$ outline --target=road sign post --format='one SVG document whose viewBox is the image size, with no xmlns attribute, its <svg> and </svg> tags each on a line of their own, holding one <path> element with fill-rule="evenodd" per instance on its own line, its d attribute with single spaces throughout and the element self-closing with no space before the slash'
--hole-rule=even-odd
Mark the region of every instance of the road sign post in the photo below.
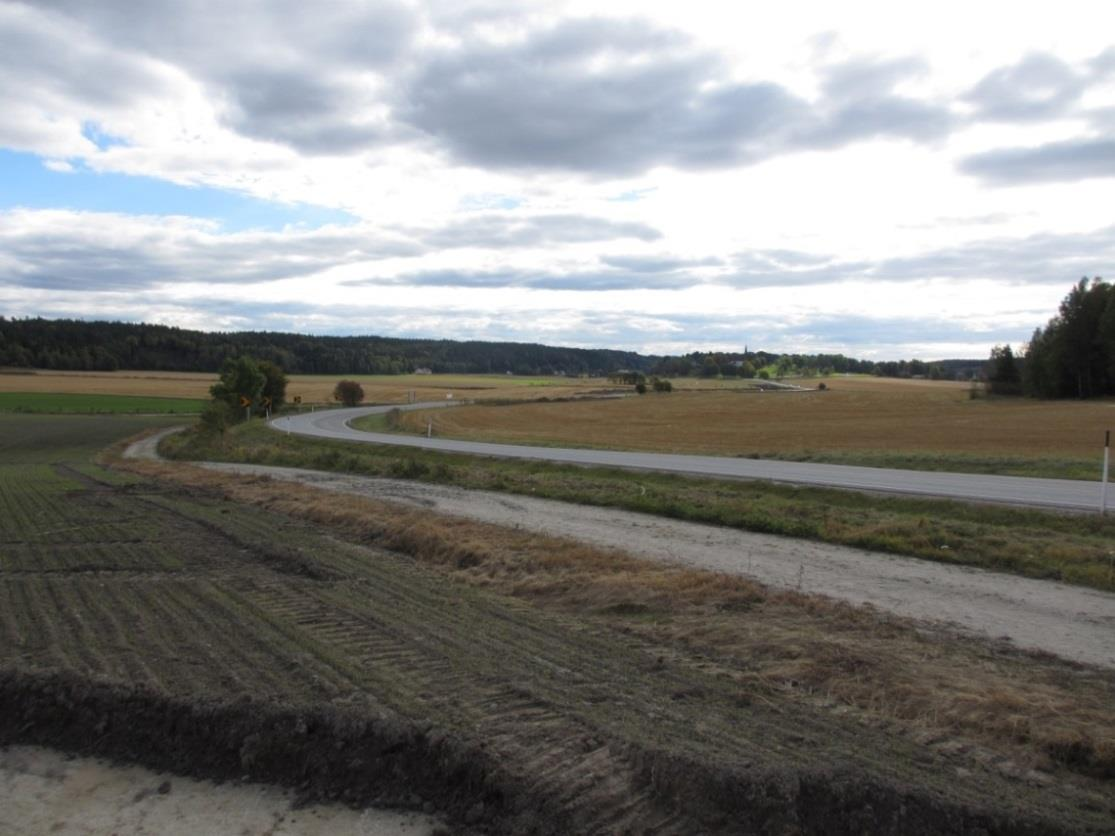
<svg viewBox="0 0 1115 836">
<path fill-rule="evenodd" d="M 1110 439 L 1111 433 L 1108 429 L 1105 433 L 1105 442 L 1101 486 L 1100 515 L 1102 516 L 1106 514 L 1110 453 Z"/>
</svg>

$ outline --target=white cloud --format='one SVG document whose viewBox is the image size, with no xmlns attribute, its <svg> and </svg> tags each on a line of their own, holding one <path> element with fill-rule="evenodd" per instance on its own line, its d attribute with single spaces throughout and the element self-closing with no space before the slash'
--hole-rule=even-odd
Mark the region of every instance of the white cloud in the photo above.
<svg viewBox="0 0 1115 836">
<path fill-rule="evenodd" d="M 130 311 L 183 324 L 271 321 L 342 328 L 353 304 L 369 312 L 362 322 L 402 333 L 445 333 L 685 349 L 736 339 L 760 316 L 767 339 L 819 344 L 824 334 L 775 327 L 787 313 L 833 336 L 832 315 L 862 329 L 919 315 L 941 331 L 940 346 L 979 346 L 954 332 L 1024 334 L 1051 314 L 1061 291 L 1084 272 L 1112 274 L 1112 251 L 1103 228 L 1111 174 L 1115 63 L 1104 28 L 1089 22 L 1093 4 L 1065 0 L 1055 17 L 1028 4 L 942 2 L 925 8 L 879 2 L 790 2 L 762 11 L 705 0 L 669 5 L 618 0 L 601 16 L 597 4 L 340 3 L 155 1 L 147 3 L 0 2 L 0 147 L 33 152 L 54 172 L 85 170 L 134 174 L 346 210 L 361 219 L 350 228 L 221 234 L 203 218 L 155 218 L 141 205 L 131 214 L 10 211 L 0 214 L 0 300 L 9 313 Z M 908 342 L 856 340 L 843 330 L 843 345 L 903 355 L 935 345 L 930 335 L 914 328 Z M 435 299 L 440 314 L 418 316 L 415 299 Z M 241 314 L 209 312 L 214 299 Z"/>
</svg>

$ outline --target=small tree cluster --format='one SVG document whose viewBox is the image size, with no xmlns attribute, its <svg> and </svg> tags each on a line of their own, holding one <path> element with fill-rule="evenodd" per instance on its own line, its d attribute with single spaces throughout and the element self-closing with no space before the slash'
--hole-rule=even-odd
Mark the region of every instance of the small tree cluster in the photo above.
<svg viewBox="0 0 1115 836">
<path fill-rule="evenodd" d="M 207 431 L 223 434 L 229 426 L 244 418 L 246 410 L 242 401 L 248 401 L 248 408 L 264 408 L 276 410 L 284 403 L 287 380 L 284 371 L 275 364 L 267 361 L 258 362 L 248 355 L 227 359 L 221 367 L 218 382 L 210 388 L 212 401 L 201 414 L 201 425 Z"/>
<path fill-rule="evenodd" d="M 1035 331 L 1026 352 L 1022 372 L 1022 386 L 1025 394 L 1046 398 L 1087 398 L 1115 394 L 1115 285 L 1096 279 L 1082 279 L 1062 301 L 1058 313 L 1046 326 Z"/>
<path fill-rule="evenodd" d="M 333 398 L 347 407 L 352 407 L 356 406 L 364 400 L 365 395 L 362 386 L 356 381 L 346 379 L 338 382 L 335 387 L 333 393 Z"/>
<path fill-rule="evenodd" d="M 991 394 L 1002 395 L 1018 395 L 1022 394 L 1021 376 L 1016 359 L 1010 345 L 997 346 L 992 349 L 986 373 L 987 379 L 987 389 Z"/>
</svg>

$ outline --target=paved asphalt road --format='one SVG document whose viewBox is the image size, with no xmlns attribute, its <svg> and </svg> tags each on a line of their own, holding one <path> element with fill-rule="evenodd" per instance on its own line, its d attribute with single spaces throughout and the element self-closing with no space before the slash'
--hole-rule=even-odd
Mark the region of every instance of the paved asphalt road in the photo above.
<svg viewBox="0 0 1115 836">
<path fill-rule="evenodd" d="M 403 406 L 377 406 L 330 410 L 274 419 L 270 426 L 281 431 L 322 438 L 420 448 L 477 455 L 551 461 L 564 463 L 734 478 L 753 479 L 887 493 L 930 496 L 1025 506 L 1098 511 L 1100 499 L 1100 482 L 1094 482 L 904 470 L 737 458 L 511 445 L 364 432 L 350 428 L 349 421 L 362 416 L 385 413 L 393 408 L 416 409 L 452 406 L 444 401 Z M 1109 490 L 1108 508 L 1115 506 L 1115 488 Z"/>
</svg>

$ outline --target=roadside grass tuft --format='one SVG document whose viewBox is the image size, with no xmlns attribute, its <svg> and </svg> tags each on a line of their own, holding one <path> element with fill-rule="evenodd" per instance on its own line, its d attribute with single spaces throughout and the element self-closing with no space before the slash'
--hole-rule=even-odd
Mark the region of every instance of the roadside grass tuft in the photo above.
<svg viewBox="0 0 1115 836">
<path fill-rule="evenodd" d="M 825 488 L 798 487 L 755 481 L 720 481 L 682 476 L 455 455 L 419 450 L 400 455 L 397 448 L 301 438 L 273 432 L 258 421 L 236 427 L 222 443 L 190 431 L 167 439 L 160 448 L 170 458 L 257 463 L 429 481 L 622 509 L 776 535 L 795 537 L 1087 586 L 1115 591 L 1115 518 L 917 498 L 885 497 Z"/>
</svg>

